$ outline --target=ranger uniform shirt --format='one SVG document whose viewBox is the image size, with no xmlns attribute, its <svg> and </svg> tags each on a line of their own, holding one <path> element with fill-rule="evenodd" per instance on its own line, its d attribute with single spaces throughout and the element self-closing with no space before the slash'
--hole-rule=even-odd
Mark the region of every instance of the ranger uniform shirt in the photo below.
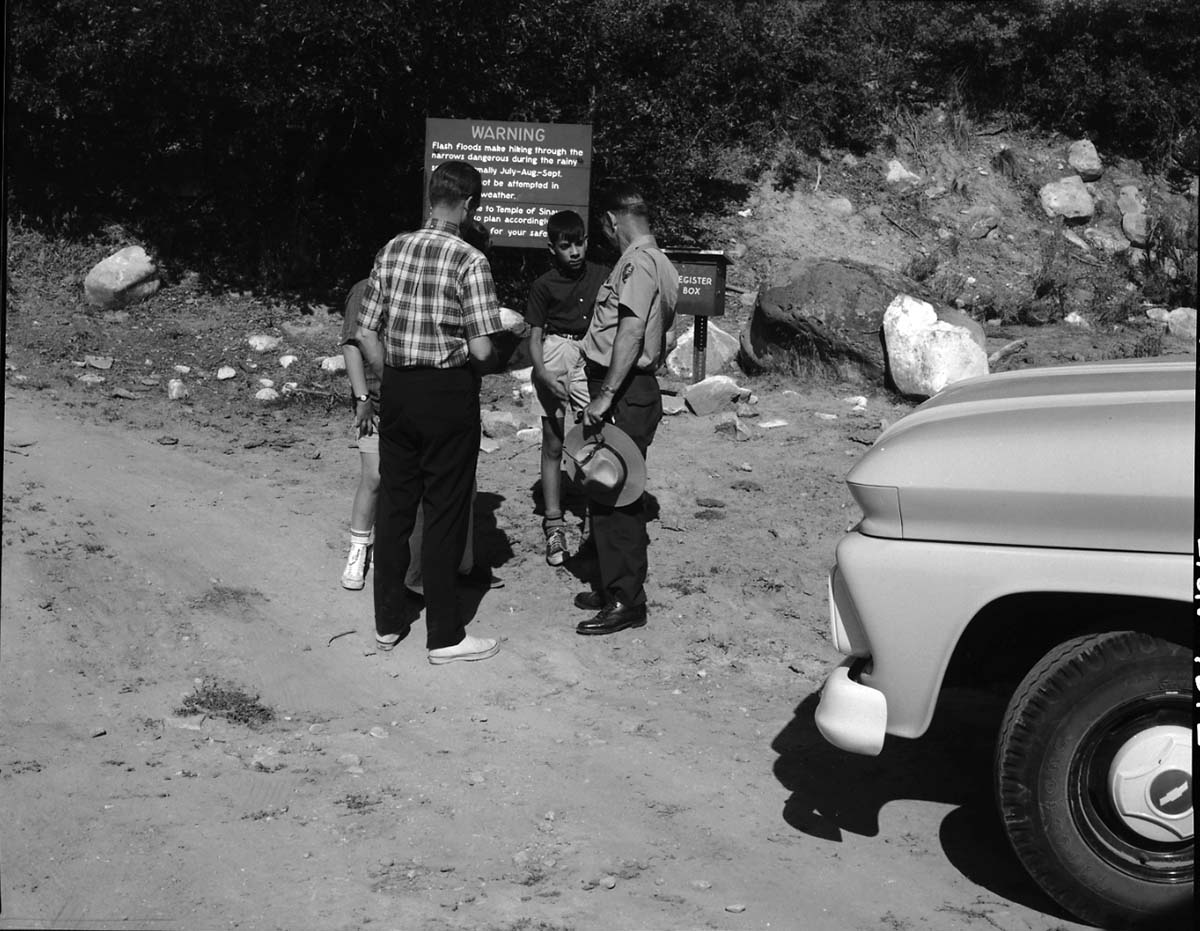
<svg viewBox="0 0 1200 931">
<path fill-rule="evenodd" d="M 457 225 L 430 217 L 422 229 L 395 237 L 378 254 L 362 299 L 360 327 L 378 332 L 383 342 L 386 366 L 397 368 L 457 368 L 467 365 L 469 356 L 468 340 L 500 332 L 503 328 L 490 267 L 484 255 L 459 237 Z"/>
<path fill-rule="evenodd" d="M 623 253 L 597 294 L 591 325 L 582 343 L 582 351 L 589 361 L 606 368 L 610 366 L 617 329 L 622 310 L 641 319 L 645 326 L 643 345 L 634 366 L 638 372 L 655 372 L 664 361 L 667 351 L 666 341 L 673 322 L 678 293 L 678 273 L 650 234 L 637 237 Z"/>
</svg>

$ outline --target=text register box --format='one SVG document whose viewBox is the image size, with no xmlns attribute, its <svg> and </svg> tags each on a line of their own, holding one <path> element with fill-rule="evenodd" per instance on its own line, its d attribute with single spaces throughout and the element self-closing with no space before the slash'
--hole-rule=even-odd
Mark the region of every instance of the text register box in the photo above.
<svg viewBox="0 0 1200 931">
<path fill-rule="evenodd" d="M 575 210 L 587 223 L 591 166 L 591 125 L 429 118 L 426 122 L 426 202 L 429 177 L 436 166 L 446 160 L 465 160 L 482 172 L 483 190 L 477 218 L 488 227 L 495 247 L 541 247 L 545 242 L 545 221 L 560 210 Z"/>
</svg>

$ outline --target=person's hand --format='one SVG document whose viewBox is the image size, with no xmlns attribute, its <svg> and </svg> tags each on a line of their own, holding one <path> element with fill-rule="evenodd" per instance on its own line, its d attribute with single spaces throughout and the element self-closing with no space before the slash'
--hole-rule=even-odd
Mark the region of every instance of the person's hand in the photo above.
<svg viewBox="0 0 1200 931">
<path fill-rule="evenodd" d="M 600 426 L 604 421 L 605 416 L 612 406 L 613 395 L 607 392 L 602 392 L 585 407 L 582 412 L 582 422 L 585 428 L 595 428 Z"/>
<path fill-rule="evenodd" d="M 354 424 L 358 437 L 370 435 L 376 431 L 376 420 L 374 404 L 369 398 L 364 401 L 356 401 Z"/>
<path fill-rule="evenodd" d="M 538 381 L 542 385 L 561 401 L 566 402 L 570 402 L 570 395 L 565 385 L 559 380 L 553 378 L 545 367 L 534 369 L 534 376 Z"/>
</svg>

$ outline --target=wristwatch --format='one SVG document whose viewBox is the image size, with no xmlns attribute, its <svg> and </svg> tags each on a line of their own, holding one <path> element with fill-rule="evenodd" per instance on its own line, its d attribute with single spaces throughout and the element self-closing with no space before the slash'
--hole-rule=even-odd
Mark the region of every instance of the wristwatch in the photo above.
<svg viewBox="0 0 1200 931">
<path fill-rule="evenodd" d="M 363 394 L 359 395 L 357 394 L 353 396 L 356 402 L 361 402 L 368 401 L 370 398 L 369 394 Z"/>
</svg>

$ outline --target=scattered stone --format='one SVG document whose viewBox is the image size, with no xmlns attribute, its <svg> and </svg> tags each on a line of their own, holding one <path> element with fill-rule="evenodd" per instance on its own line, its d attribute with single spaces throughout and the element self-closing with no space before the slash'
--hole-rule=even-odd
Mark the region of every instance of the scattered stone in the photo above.
<svg viewBox="0 0 1200 931">
<path fill-rule="evenodd" d="M 120 250 L 95 265 L 86 276 L 84 282 L 85 299 L 93 306 L 106 307 L 139 301 L 155 293 L 160 285 L 157 268 L 141 246 L 131 246 Z"/>
<path fill-rule="evenodd" d="M 388 730 L 381 726 L 375 726 L 369 729 L 370 736 L 377 738 L 387 738 L 389 734 Z"/>
<path fill-rule="evenodd" d="M 725 911 L 732 913 L 743 913 L 746 909 L 746 905 L 738 903 L 725 906 Z"/>
<path fill-rule="evenodd" d="M 1133 246 L 1142 247 L 1146 246 L 1149 229 L 1149 221 L 1146 213 L 1138 211 L 1125 213 L 1122 218 L 1122 231 Z"/>
<path fill-rule="evenodd" d="M 105 376 L 93 373 L 85 373 L 80 375 L 76 376 L 76 380 L 87 385 L 96 385 L 104 383 L 106 380 Z"/>
<path fill-rule="evenodd" d="M 341 355 L 323 357 L 320 361 L 320 367 L 322 371 L 332 373 L 345 372 L 345 358 Z"/>
<path fill-rule="evenodd" d="M 1073 175 L 1045 185 L 1039 190 L 1039 198 L 1043 209 L 1048 217 L 1063 217 L 1068 219 L 1089 218 L 1094 214 L 1094 202 L 1083 181 L 1078 175 Z"/>
<path fill-rule="evenodd" d="M 518 336 L 524 336 L 529 329 L 527 324 L 523 315 L 516 311 L 506 307 L 500 307 L 500 314 L 502 325 L 506 331 Z"/>
<path fill-rule="evenodd" d="M 764 490 L 762 485 L 754 481 L 746 479 L 741 479 L 731 483 L 731 488 L 737 490 L 749 492 L 761 492 Z"/>
<path fill-rule="evenodd" d="M 861 396 L 849 396 L 842 399 L 843 401 L 852 405 L 854 410 L 861 410 L 866 408 L 868 401 L 867 397 L 859 395 Z"/>
<path fill-rule="evenodd" d="M 830 421 L 836 420 L 838 419 L 838 415 L 830 413 L 820 412 L 814 412 L 814 416 L 819 419 Z"/>
<path fill-rule="evenodd" d="M 115 388 L 112 393 L 112 397 L 122 399 L 135 400 L 138 396 L 129 390 L 122 388 Z"/>
<path fill-rule="evenodd" d="M 696 500 L 696 504 L 701 507 L 708 508 L 722 508 L 726 507 L 726 503 L 719 499 L 707 497 L 698 497 Z"/>
<path fill-rule="evenodd" d="M 683 398 L 675 395 L 662 395 L 662 401 L 663 411 L 664 415 L 673 416 L 685 412 L 688 408 Z"/>
<path fill-rule="evenodd" d="M 325 733 L 327 727 L 322 723 L 315 723 L 308 726 L 308 731 L 310 734 L 317 735 Z"/>
<path fill-rule="evenodd" d="M 541 428 L 531 427 L 518 430 L 516 434 L 516 438 L 521 441 L 527 443 L 536 443 L 541 441 Z"/>
<path fill-rule="evenodd" d="M 169 446 L 173 446 L 177 445 L 179 441 L 176 437 L 164 435 L 158 438 L 156 442 L 160 445 Z"/>
<path fill-rule="evenodd" d="M 921 183 L 921 176 L 910 171 L 899 160 L 893 159 L 888 162 L 885 179 L 888 184 L 897 185 L 916 185 Z"/>
<path fill-rule="evenodd" d="M 216 376 L 218 380 L 227 380 L 235 377 L 237 373 L 233 367 L 227 365 L 223 365 L 218 370 Z"/>
<path fill-rule="evenodd" d="M 359 756 L 353 753 L 346 753 L 339 756 L 337 759 L 338 764 L 344 766 L 357 766 L 361 765 L 361 760 Z"/>
<path fill-rule="evenodd" d="M 275 386 L 275 382 L 272 379 L 263 377 L 258 379 L 258 385 L 263 388 L 272 388 Z"/>
<path fill-rule="evenodd" d="M 1093 143 L 1089 140 L 1084 139 L 1073 142 L 1069 148 L 1068 155 L 1068 165 L 1085 181 L 1095 181 L 1101 177 L 1103 170 L 1103 165 Z"/>
<path fill-rule="evenodd" d="M 510 437 L 517 434 L 520 426 L 513 413 L 506 411 L 484 411 L 481 415 L 482 432 L 485 437 L 496 438 Z"/>
<path fill-rule="evenodd" d="M 263 334 L 249 335 L 247 342 L 252 350 L 260 353 L 269 351 L 278 347 L 282 342 L 282 337 Z"/>
<path fill-rule="evenodd" d="M 775 429 L 781 427 L 787 426 L 789 422 L 782 419 L 771 419 L 762 421 L 757 425 L 761 428 L 765 430 Z"/>
<path fill-rule="evenodd" d="M 284 768 L 284 764 L 276 759 L 279 752 L 278 748 L 273 746 L 260 746 L 253 755 L 251 761 L 251 767 L 266 772 L 274 772 Z"/>
<path fill-rule="evenodd" d="M 486 782 L 485 776 L 483 773 L 476 771 L 466 773 L 463 779 L 471 786 L 482 785 Z"/>
<path fill-rule="evenodd" d="M 85 365 L 102 370 L 110 370 L 114 361 L 112 357 L 91 355 L 85 355 L 84 360 Z"/>
<path fill-rule="evenodd" d="M 747 425 L 733 412 L 726 412 L 718 416 L 713 432 L 722 435 L 728 435 L 736 442 L 744 442 L 750 440 L 754 435 L 752 429 Z"/>
<path fill-rule="evenodd" d="M 706 375 L 714 375 L 726 370 L 733 365 L 739 350 L 739 339 L 710 322 L 706 326 L 705 369 Z M 666 364 L 668 371 L 676 377 L 690 379 L 693 375 L 693 366 L 695 350 L 694 337 L 694 329 L 688 329 L 679 336 L 674 348 L 667 357 Z"/>
<path fill-rule="evenodd" d="M 191 367 L 186 365 L 181 364 L 177 364 L 172 367 L 176 373 L 184 375 L 191 373 Z"/>
<path fill-rule="evenodd" d="M 973 206 L 968 212 L 961 227 L 963 235 L 970 239 L 981 239 L 985 237 L 1000 224 L 1002 217 L 1001 211 L 993 205 L 989 204 Z"/>
<path fill-rule="evenodd" d="M 888 307 L 884 317 L 884 340 L 892 377 L 897 389 L 903 394 L 919 397 L 929 397 L 948 385 L 966 378 L 988 374 L 986 340 L 980 325 L 961 312 L 946 310 L 940 314 L 929 304 L 902 293 Z"/>
<path fill-rule="evenodd" d="M 255 399 L 259 401 L 266 402 L 274 401 L 279 399 L 279 394 L 274 388 L 264 387 L 259 390 L 255 395 Z"/>
<path fill-rule="evenodd" d="M 188 398 L 190 393 L 185 383 L 180 379 L 170 379 L 167 384 L 167 392 L 169 400 L 182 400 Z"/>
<path fill-rule="evenodd" d="M 1197 338 L 1197 308 L 1180 307 L 1170 311 L 1166 319 L 1167 326 L 1170 333 L 1175 336 L 1195 342 Z"/>
<path fill-rule="evenodd" d="M 738 465 L 738 470 L 745 472 L 753 472 L 753 466 L 748 462 L 743 462 Z"/>
<path fill-rule="evenodd" d="M 712 883 L 706 880 L 694 880 L 689 884 L 694 888 L 700 890 L 707 890 L 712 887 Z"/>
<path fill-rule="evenodd" d="M 847 198 L 843 196 L 834 196 L 825 201 L 824 208 L 830 215 L 840 218 L 847 218 L 851 216 L 855 213 L 855 209 L 851 201 Z"/>
<path fill-rule="evenodd" d="M 617 884 L 616 876 L 606 875 L 600 879 L 599 884 L 604 888 L 609 890 L 614 889 Z"/>
<path fill-rule="evenodd" d="M 1150 307 L 1146 309 L 1145 314 L 1148 318 L 1164 324 L 1167 323 L 1169 312 L 1166 307 Z"/>
<path fill-rule="evenodd" d="M 1077 311 L 1073 311 L 1062 319 L 1065 324 L 1085 329 L 1091 329 L 1091 324 Z"/>
<path fill-rule="evenodd" d="M 1148 205 L 1138 186 L 1133 184 L 1121 186 L 1119 193 L 1117 204 L 1122 215 L 1133 213 L 1144 213 Z"/>
<path fill-rule="evenodd" d="M 688 387 L 685 392 L 685 400 L 688 407 L 695 415 L 703 416 L 723 410 L 732 410 L 738 401 L 749 397 L 749 391 L 738 386 L 731 377 L 723 375 L 713 375 Z"/>
<path fill-rule="evenodd" d="M 283 368 L 288 368 L 298 360 L 297 356 L 293 354 L 285 354 L 278 359 L 279 365 Z"/>
<path fill-rule="evenodd" d="M 523 383 L 531 383 L 533 371 L 532 367 L 525 367 L 527 368 L 516 369 L 509 372 L 510 375 L 517 381 Z"/>
<path fill-rule="evenodd" d="M 493 453 L 500 449 L 500 443 L 494 439 L 487 437 L 481 437 L 479 448 L 480 452 L 487 453 Z"/>
</svg>

